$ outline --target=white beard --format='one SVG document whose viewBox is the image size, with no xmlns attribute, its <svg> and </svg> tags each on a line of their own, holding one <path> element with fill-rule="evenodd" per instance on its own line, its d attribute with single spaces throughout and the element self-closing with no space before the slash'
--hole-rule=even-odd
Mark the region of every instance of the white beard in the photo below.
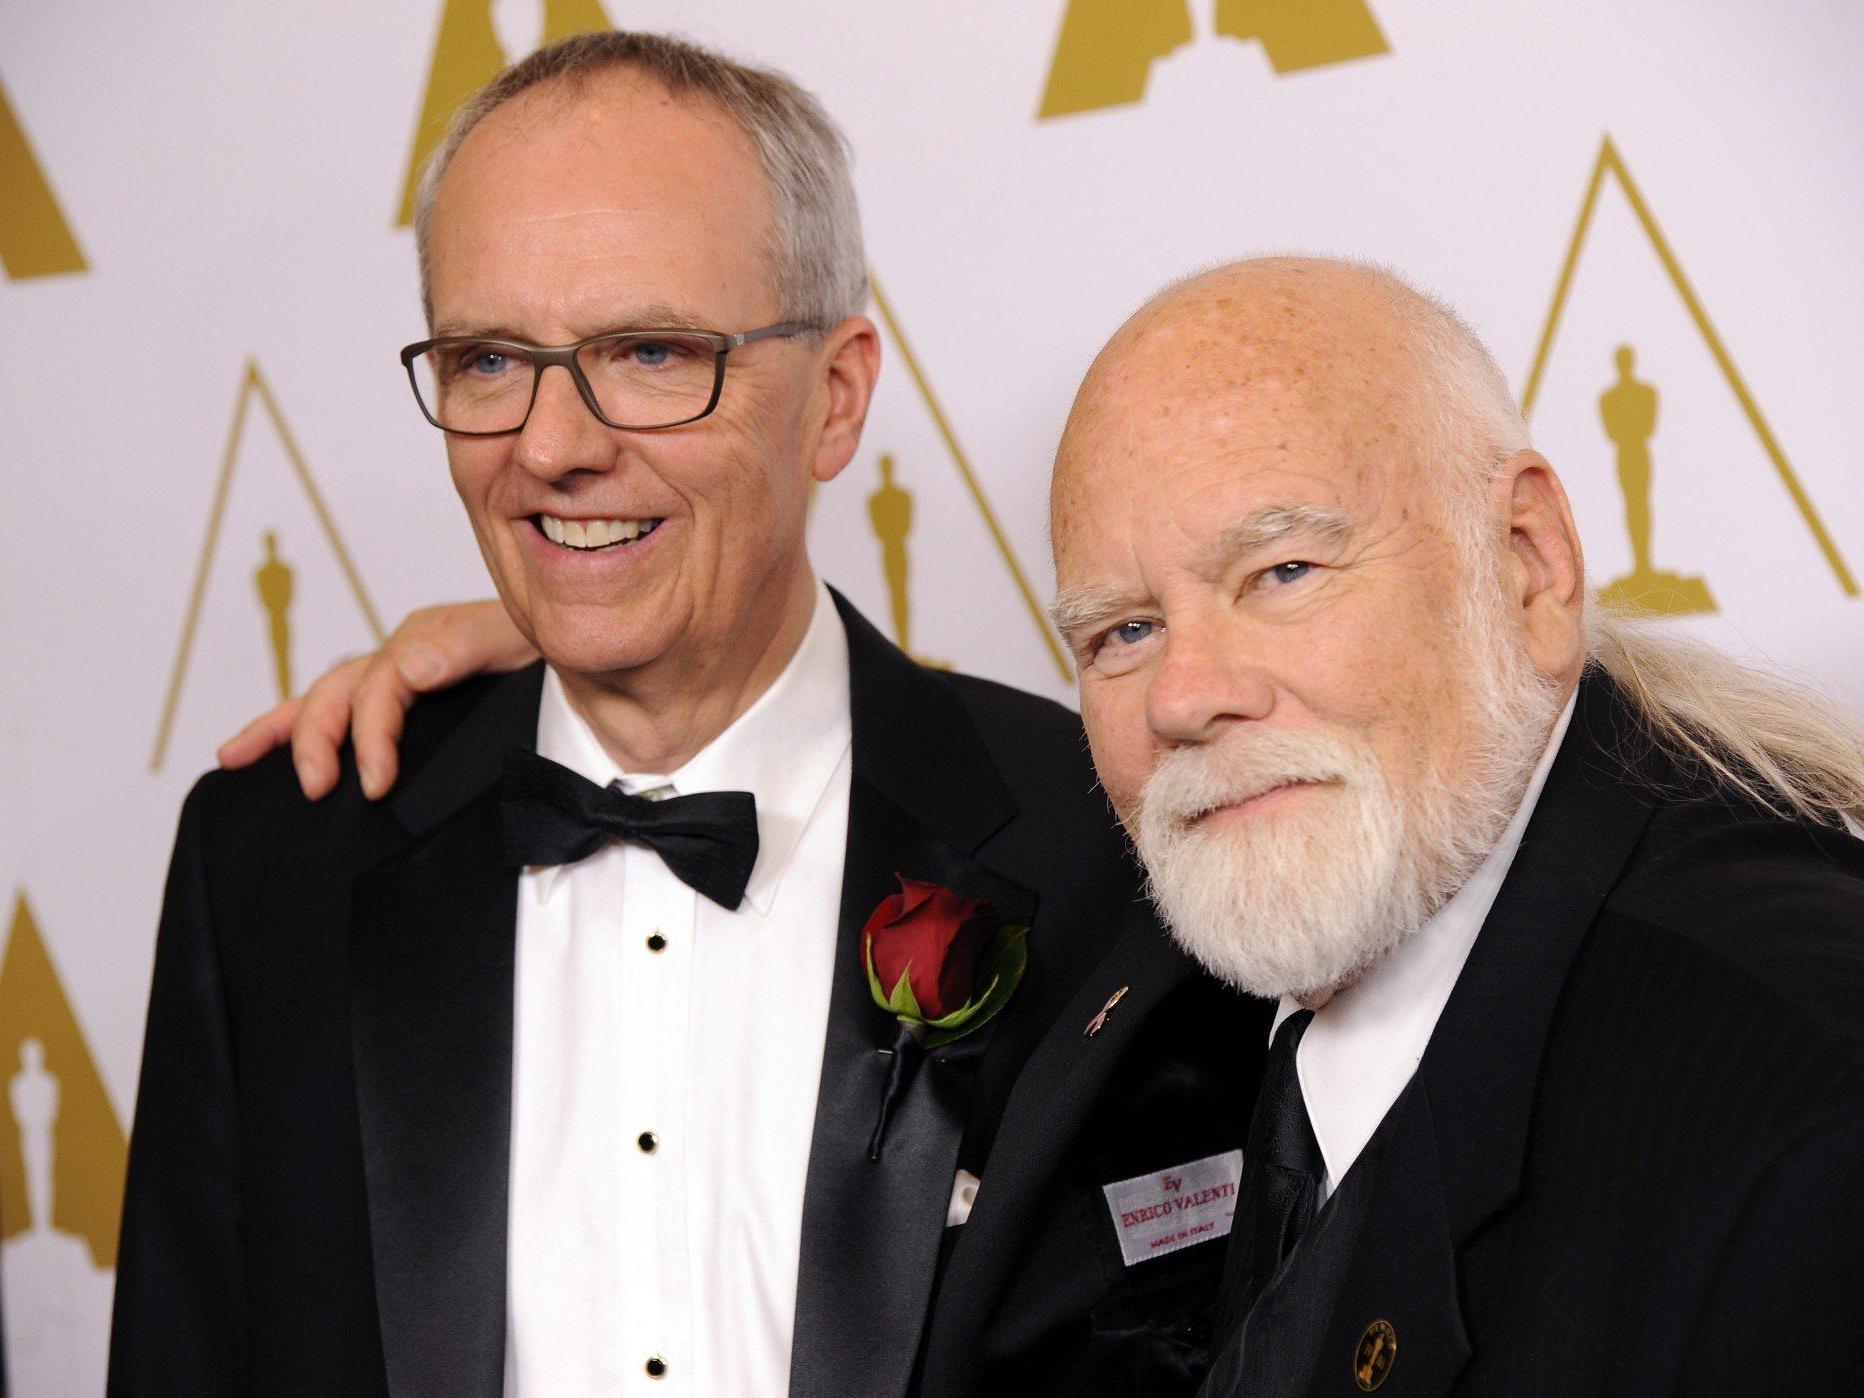
<svg viewBox="0 0 1864 1398">
<path fill-rule="evenodd" d="M 1480 865 L 1512 819 L 1558 712 L 1559 697 L 1503 627 L 1499 594 L 1467 603 L 1461 671 L 1467 676 L 1461 730 L 1474 738 L 1463 770 L 1441 773 L 1439 757 L 1410 790 L 1396 790 L 1367 742 L 1352 732 L 1260 729 L 1212 745 L 1180 748 L 1161 759 L 1142 791 L 1133 836 L 1149 877 L 1149 892 L 1178 943 L 1217 977 L 1248 993 L 1269 998 L 1291 995 L 1312 999 L 1348 984 L 1418 931 Z M 1231 830 L 1204 829 L 1195 818 L 1293 781 L 1332 782 L 1291 810 L 1248 817 Z"/>
</svg>

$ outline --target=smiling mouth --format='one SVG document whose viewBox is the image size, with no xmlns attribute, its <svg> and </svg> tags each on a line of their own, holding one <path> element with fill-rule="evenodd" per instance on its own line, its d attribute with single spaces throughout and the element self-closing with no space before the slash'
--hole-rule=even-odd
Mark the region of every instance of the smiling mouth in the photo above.
<svg viewBox="0 0 1864 1398">
<path fill-rule="evenodd" d="M 567 519 L 545 514 L 531 516 L 531 521 L 551 543 L 576 551 L 594 551 L 627 546 L 650 535 L 664 523 L 664 518 Z"/>
</svg>

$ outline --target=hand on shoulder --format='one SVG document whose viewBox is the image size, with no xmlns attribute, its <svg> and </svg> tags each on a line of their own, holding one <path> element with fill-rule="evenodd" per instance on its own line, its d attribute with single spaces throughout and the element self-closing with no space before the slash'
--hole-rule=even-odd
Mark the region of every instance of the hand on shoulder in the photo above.
<svg viewBox="0 0 1864 1398">
<path fill-rule="evenodd" d="M 406 713 L 419 694 L 449 688 L 474 675 L 512 671 L 534 660 L 537 654 L 496 599 L 423 608 L 410 613 L 375 652 L 343 661 L 314 682 L 306 692 L 262 714 L 219 748 L 217 756 L 223 768 L 242 769 L 289 741 L 300 785 L 308 799 L 319 800 L 335 787 L 340 771 L 338 754 L 346 738 L 353 739 L 363 790 L 373 800 L 391 790 L 399 771 L 398 747 Z"/>
</svg>

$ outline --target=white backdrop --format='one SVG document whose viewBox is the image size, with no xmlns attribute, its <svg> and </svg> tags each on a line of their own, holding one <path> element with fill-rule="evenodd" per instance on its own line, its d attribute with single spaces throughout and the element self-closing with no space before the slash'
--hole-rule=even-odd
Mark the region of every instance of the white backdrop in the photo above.
<svg viewBox="0 0 1864 1398">
<path fill-rule="evenodd" d="M 1571 0 L 1562 6 L 1443 0 L 954 0 L 933 4 L 606 0 L 612 22 L 675 30 L 789 71 L 818 92 L 852 137 L 872 261 L 890 313 L 883 386 L 861 457 L 817 502 L 812 535 L 820 568 L 884 626 L 894 615 L 869 505 L 884 454 L 913 500 L 909 593 L 914 651 L 1065 699 L 1071 686 L 1015 575 L 1045 602 L 1044 471 L 1075 381 L 1106 333 L 1168 277 L 1241 252 L 1293 249 L 1368 255 L 1404 269 L 1466 310 L 1525 391 L 1536 364 L 1533 427 L 1575 497 L 1596 582 L 1631 569 L 1615 453 L 1599 409 L 1621 344 L 1661 401 L 1652 451 L 1655 566 L 1700 581 L 1719 609 L 1675 622 L 1817 676 L 1864 703 L 1863 611 L 1849 570 L 1864 570 L 1864 495 L 1845 407 L 1864 378 L 1863 161 L 1864 17 L 1850 0 L 1759 6 L 1740 0 Z M 488 590 L 434 432 L 414 411 L 394 350 L 422 333 L 409 232 L 394 226 L 423 101 L 443 25 L 490 27 L 513 57 L 553 23 L 586 22 L 594 1 L 406 0 L 396 4 L 78 3 L 0 9 L 0 255 L 0 465 L 6 490 L 0 550 L 0 876 L 11 888 L 0 982 L 0 1216 L 11 1390 L 25 1398 L 99 1392 L 119 1186 L 162 876 L 180 799 L 221 738 L 277 697 L 276 654 L 256 575 L 269 531 L 291 576 L 289 657 L 298 683 L 416 604 Z"/>
</svg>

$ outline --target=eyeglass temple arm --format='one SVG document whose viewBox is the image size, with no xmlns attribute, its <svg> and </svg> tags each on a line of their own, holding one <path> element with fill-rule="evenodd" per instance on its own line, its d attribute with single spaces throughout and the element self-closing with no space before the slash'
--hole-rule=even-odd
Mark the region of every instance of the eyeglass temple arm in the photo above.
<svg viewBox="0 0 1864 1398">
<path fill-rule="evenodd" d="M 815 330 L 816 326 L 807 322 L 784 322 L 755 330 L 726 336 L 725 351 L 759 340 L 791 336 Z"/>
</svg>

